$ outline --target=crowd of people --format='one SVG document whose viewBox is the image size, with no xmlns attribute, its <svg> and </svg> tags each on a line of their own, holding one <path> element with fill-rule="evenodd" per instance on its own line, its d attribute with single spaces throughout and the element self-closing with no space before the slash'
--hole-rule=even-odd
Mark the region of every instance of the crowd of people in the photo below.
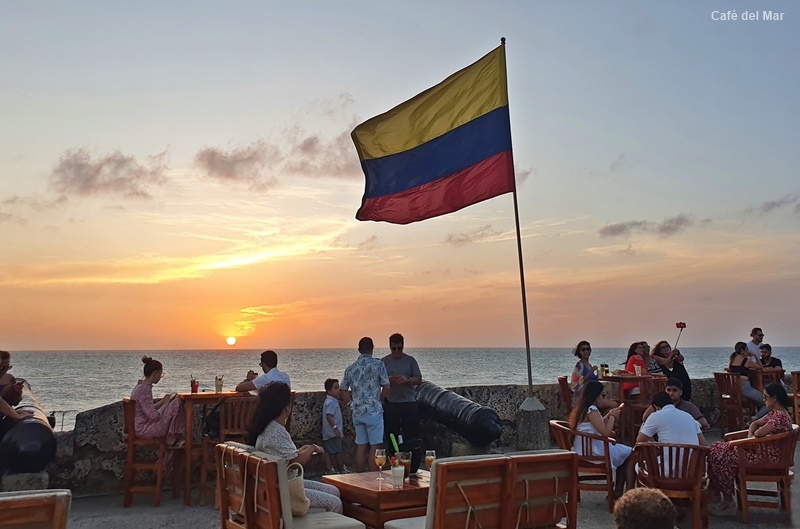
<svg viewBox="0 0 800 529">
<path fill-rule="evenodd" d="M 394 455 L 394 443 L 389 441 L 390 434 L 398 443 L 401 450 L 419 452 L 422 448 L 417 405 L 414 387 L 423 382 L 418 362 L 404 351 L 404 337 L 396 332 L 389 337 L 390 354 L 381 359 L 373 358 L 374 342 L 367 336 L 358 341 L 358 358 L 344 370 L 342 379 L 328 378 L 324 384 L 326 395 L 322 416 L 322 445 L 311 444 L 297 447 L 285 426 L 291 411 L 291 381 L 288 374 L 278 369 L 278 356 L 273 350 L 264 351 L 260 357 L 261 375 L 251 369 L 235 389 L 240 392 L 258 391 L 259 401 L 254 418 L 247 430 L 245 442 L 275 458 L 306 465 L 314 455 L 325 455 L 326 473 L 349 472 L 343 462 L 343 427 L 339 398 L 351 407 L 355 435 L 356 453 L 353 471 L 378 470 L 375 454 L 379 448 L 386 450 L 389 456 Z M 180 402 L 172 393 L 154 402 L 153 387 L 164 376 L 162 363 L 144 356 L 144 377 L 131 392 L 131 399 L 137 402 L 135 424 L 137 435 L 147 438 L 165 438 L 168 444 L 178 446 L 186 442 Z M 342 506 L 337 489 L 331 485 L 305 480 L 306 495 L 314 507 L 341 513 Z M 412 460 L 419 461 L 422 454 L 416 454 Z M 416 473 L 418 463 L 410 469 Z"/>
<path fill-rule="evenodd" d="M 649 408 L 644 411 L 641 426 L 635 438 L 636 443 L 656 440 L 662 443 L 706 446 L 703 432 L 710 425 L 702 413 L 691 401 L 691 381 L 685 368 L 683 355 L 664 341 L 660 341 L 652 351 L 645 340 L 631 343 L 625 363 L 625 374 L 647 374 L 657 377 L 666 377 L 665 390 L 654 394 Z M 791 405 L 783 381 L 767 384 L 762 391 L 751 386 L 750 375 L 757 370 L 782 370 L 782 361 L 772 356 L 772 346 L 763 342 L 763 329 L 752 328 L 750 342 L 736 342 L 725 371 L 739 376 L 742 396 L 752 401 L 758 410 L 749 423 L 748 437 L 755 438 L 791 431 L 792 419 L 786 408 Z M 609 438 L 615 437 L 624 405 L 609 399 L 598 375 L 598 366 L 591 364 L 591 344 L 587 341 L 580 341 L 572 353 L 579 358 L 570 376 L 570 384 L 574 393 L 573 409 L 568 421 L 572 429 Z M 710 445 L 707 470 L 712 496 L 719 501 L 710 506 L 709 511 L 716 516 L 736 515 L 737 509 L 734 486 L 738 465 L 737 449 L 722 440 Z M 608 444 L 610 463 L 616 475 L 614 492 L 619 498 L 625 489 L 634 489 L 634 474 L 633 447 L 620 443 Z M 625 399 L 631 403 L 642 399 L 638 380 L 630 380 L 621 384 Z M 777 453 L 748 452 L 748 457 L 760 457 L 764 463 L 778 461 Z M 603 454 L 606 446 L 600 439 L 592 442 L 592 454 Z M 583 449 L 582 441 L 576 437 L 574 450 L 580 454 Z"/>
</svg>

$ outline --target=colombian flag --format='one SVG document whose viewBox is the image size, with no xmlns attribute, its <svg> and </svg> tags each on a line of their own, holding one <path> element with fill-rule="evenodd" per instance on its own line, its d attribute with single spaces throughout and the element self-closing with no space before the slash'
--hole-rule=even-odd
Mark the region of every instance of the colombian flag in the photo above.
<svg viewBox="0 0 800 529">
<path fill-rule="evenodd" d="M 476 62 L 452 75 L 439 84 L 388 111 L 357 126 L 351 133 L 366 177 L 366 187 L 361 206 L 356 214 L 356 219 L 406 224 L 446 214 L 515 189 L 508 102 L 505 51 L 504 43 Z"/>
</svg>

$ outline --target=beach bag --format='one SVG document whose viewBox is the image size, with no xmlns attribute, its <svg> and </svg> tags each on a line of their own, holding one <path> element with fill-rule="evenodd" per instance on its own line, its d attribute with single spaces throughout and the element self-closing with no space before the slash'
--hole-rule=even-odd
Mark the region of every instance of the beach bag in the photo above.
<svg viewBox="0 0 800 529">
<path fill-rule="evenodd" d="M 308 512 L 310 505 L 310 501 L 305 494 L 304 483 L 304 470 L 302 464 L 296 463 L 290 463 L 287 467 L 287 474 L 293 467 L 297 467 L 298 472 L 295 477 L 288 479 L 288 484 L 292 516 L 303 516 Z"/>
</svg>

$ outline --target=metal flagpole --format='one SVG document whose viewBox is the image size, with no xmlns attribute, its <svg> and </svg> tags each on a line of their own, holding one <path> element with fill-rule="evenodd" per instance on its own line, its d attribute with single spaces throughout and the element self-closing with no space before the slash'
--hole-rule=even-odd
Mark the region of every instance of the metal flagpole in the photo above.
<svg viewBox="0 0 800 529">
<path fill-rule="evenodd" d="M 533 397 L 532 382 L 532 372 L 530 342 L 529 326 L 527 308 L 527 303 L 524 271 L 522 249 L 518 204 L 516 185 L 515 183 L 513 191 L 513 199 L 517 246 L 521 289 L 524 328 L 526 353 L 528 384 L 528 396 Z M 505 51 L 505 36 L 501 40 L 501 45 L 503 48 L 503 63 L 506 64 Z M 512 150 L 512 167 L 513 169 L 513 148 Z"/>
</svg>

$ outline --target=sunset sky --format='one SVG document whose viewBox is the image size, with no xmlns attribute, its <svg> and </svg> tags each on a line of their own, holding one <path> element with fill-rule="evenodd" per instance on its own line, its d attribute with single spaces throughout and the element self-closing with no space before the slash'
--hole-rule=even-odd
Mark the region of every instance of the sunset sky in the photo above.
<svg viewBox="0 0 800 529">
<path fill-rule="evenodd" d="M 485 55 L 506 36 L 510 111 L 533 347 L 568 347 L 585 338 L 597 346 L 623 346 L 636 339 L 675 339 L 675 321 L 688 322 L 681 342 L 687 346 L 726 346 L 747 338 L 751 327 L 761 325 L 772 345 L 799 345 L 800 255 L 800 120 L 799 99 L 800 6 L 785 1 L 553 1 L 459 2 L 209 2 L 4 2 L 0 26 L 0 349 L 223 349 L 229 335 L 243 348 L 354 347 L 361 336 L 371 335 L 381 346 L 391 332 L 403 332 L 408 346 L 525 346 L 511 196 L 507 194 L 446 216 L 404 226 L 356 221 L 365 181 L 349 134 L 355 125 L 402 102 Z M 785 11 L 782 21 L 713 21 L 713 10 Z"/>
</svg>

